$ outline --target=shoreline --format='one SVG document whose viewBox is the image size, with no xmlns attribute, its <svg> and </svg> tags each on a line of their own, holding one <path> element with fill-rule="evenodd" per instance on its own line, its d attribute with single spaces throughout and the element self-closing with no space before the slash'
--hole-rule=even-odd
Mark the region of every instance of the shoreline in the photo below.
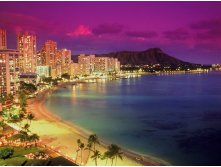
<svg viewBox="0 0 221 167">
<path fill-rule="evenodd" d="M 45 101 L 46 100 L 48 95 L 49 95 L 59 88 L 60 87 L 56 87 L 52 89 L 43 90 L 45 91 L 39 93 L 39 94 L 36 98 L 28 100 L 28 110 L 32 111 L 34 107 L 35 111 L 34 114 L 37 119 L 36 122 L 41 121 L 45 121 L 52 125 L 55 124 L 61 129 L 65 129 L 72 133 L 79 138 L 84 142 L 86 142 L 90 132 L 85 130 L 77 125 L 73 123 L 66 121 L 65 121 L 58 116 L 49 111 L 48 110 L 44 105 Z M 118 161 L 117 165 L 119 166 L 123 165 L 130 166 L 130 165 L 135 166 L 142 165 L 149 166 L 153 166 L 158 165 L 156 166 L 167 165 L 172 165 L 167 162 L 158 158 L 152 156 L 146 155 L 144 155 L 122 148 L 122 150 L 124 154 L 124 160 L 122 161 Z M 83 164 L 87 166 L 94 165 L 94 162 L 89 159 L 88 160 L 89 154 L 89 152 L 84 151 L 84 155 Z M 107 146 L 108 146 L 107 142 L 104 141 L 100 139 L 100 143 L 102 143 L 98 146 L 98 150 L 102 152 L 106 151 Z M 47 142 L 47 140 L 50 140 L 50 136 L 46 136 L 45 134 L 42 136 L 40 135 L 44 144 L 52 148 L 56 146 L 51 146 Z M 80 158 L 76 155 L 77 153 L 74 155 L 69 155 L 65 153 L 63 154 L 70 158 L 74 159 L 73 160 L 77 157 L 78 158 L 76 162 L 77 164 L 81 164 L 79 162 Z M 72 145 L 77 145 L 76 141 L 72 140 Z M 59 147 L 59 141 L 57 145 L 56 147 Z M 63 84 L 68 85 L 68 82 Z M 58 150 L 58 152 L 63 152 L 59 150 Z M 141 160 L 137 160 L 138 157 Z"/>
</svg>

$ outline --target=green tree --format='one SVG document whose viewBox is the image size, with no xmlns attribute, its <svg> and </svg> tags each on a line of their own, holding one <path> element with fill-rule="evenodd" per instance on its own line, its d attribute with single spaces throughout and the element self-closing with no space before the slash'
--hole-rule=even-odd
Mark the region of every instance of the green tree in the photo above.
<svg viewBox="0 0 221 167">
<path fill-rule="evenodd" d="M 20 82 L 20 90 L 25 92 L 27 94 L 31 94 L 35 92 L 36 90 L 37 92 L 37 88 L 34 84 L 30 83 Z"/>
<path fill-rule="evenodd" d="M 95 164 L 97 167 L 97 159 L 101 158 L 101 155 L 99 151 L 97 149 L 91 157 L 93 160 L 94 162 L 95 160 Z"/>
<path fill-rule="evenodd" d="M 14 153 L 14 149 L 9 147 L 5 148 L 0 150 L 0 158 L 4 160 L 10 158 L 13 154 Z"/>
<path fill-rule="evenodd" d="M 26 93 L 24 91 L 20 91 L 18 97 L 20 105 L 20 106 L 22 109 L 26 107 L 27 106 L 27 102 L 26 99 L 27 101 Z"/>
<path fill-rule="evenodd" d="M 90 155 L 91 151 L 93 151 L 92 148 L 92 143 L 88 143 L 85 149 L 86 150 L 90 151 L 89 152 L 88 157 L 89 159 Z"/>
<path fill-rule="evenodd" d="M 34 114 L 30 113 L 27 115 L 27 119 L 29 120 L 29 124 L 31 125 L 31 121 L 35 118 Z"/>
<path fill-rule="evenodd" d="M 93 151 L 95 152 L 96 148 L 96 144 L 100 144 L 100 143 L 96 134 L 91 134 L 93 135 L 90 135 L 88 139 L 88 143 L 91 143 L 93 145 L 94 149 Z"/>
<path fill-rule="evenodd" d="M 81 165 L 83 161 L 83 150 L 85 147 L 84 142 L 83 144 L 79 138 L 77 141 L 78 146 L 78 150 L 76 151 L 80 150 L 81 152 Z M 77 155 L 78 155 L 78 154 L 77 153 Z"/>
<path fill-rule="evenodd" d="M 28 146 L 27 145 L 27 142 L 30 141 L 30 138 L 27 132 L 23 130 L 19 132 L 20 133 L 16 135 L 16 139 L 20 139 L 21 142 L 24 143 L 24 147 Z"/>
<path fill-rule="evenodd" d="M 101 159 L 103 160 L 107 160 L 106 161 L 105 165 L 107 165 L 108 159 L 111 159 L 111 155 L 109 151 L 107 151 L 102 155 Z"/>
<path fill-rule="evenodd" d="M 117 162 L 117 158 L 120 158 L 122 161 L 123 158 L 122 157 L 123 151 L 122 153 L 120 147 L 114 144 L 110 144 L 112 145 L 108 146 L 108 150 L 110 157 L 112 161 L 111 166 L 113 165 L 114 158 L 115 160 L 115 166 Z"/>
<path fill-rule="evenodd" d="M 30 129 L 30 124 L 28 124 L 26 123 L 22 128 L 24 131 L 28 133 L 29 131 L 30 133 L 29 127 Z"/>
<path fill-rule="evenodd" d="M 84 143 L 81 143 L 79 147 L 81 151 L 81 165 L 83 161 L 83 150 L 85 146 Z"/>
<path fill-rule="evenodd" d="M 65 73 L 61 75 L 62 76 L 60 77 L 65 79 L 70 80 L 70 75 L 67 73 Z"/>
<path fill-rule="evenodd" d="M 35 142 L 35 146 L 37 146 L 37 142 L 39 141 L 40 137 L 36 134 L 32 134 L 30 137 L 30 141 L 34 141 Z"/>
</svg>

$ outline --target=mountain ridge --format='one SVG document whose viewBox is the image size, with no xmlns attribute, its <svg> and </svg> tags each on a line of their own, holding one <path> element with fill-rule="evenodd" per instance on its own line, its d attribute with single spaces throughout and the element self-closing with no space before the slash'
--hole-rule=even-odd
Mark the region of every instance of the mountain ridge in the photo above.
<svg viewBox="0 0 221 167">
<path fill-rule="evenodd" d="M 105 54 L 95 54 L 96 56 L 101 57 L 111 57 L 116 58 L 120 61 L 121 65 L 150 65 L 159 64 L 163 66 L 168 66 L 173 65 L 171 66 L 186 65 L 192 65 L 196 63 L 193 63 L 187 62 L 171 56 L 159 48 L 150 48 L 143 51 L 125 51 L 113 52 Z M 77 62 L 77 56 L 72 56 L 74 62 Z"/>
</svg>

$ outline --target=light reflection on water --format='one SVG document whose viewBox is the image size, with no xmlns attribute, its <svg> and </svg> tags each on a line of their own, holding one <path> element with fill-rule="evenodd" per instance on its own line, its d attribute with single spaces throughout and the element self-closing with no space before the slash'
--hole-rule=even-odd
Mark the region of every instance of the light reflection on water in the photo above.
<svg viewBox="0 0 221 167">
<path fill-rule="evenodd" d="M 71 121 L 87 129 L 96 133 L 102 138 L 125 147 L 136 151 L 161 157 L 171 162 L 176 165 L 220 165 L 221 161 L 219 156 L 221 152 L 221 102 L 221 73 L 206 73 L 204 74 L 169 75 L 153 76 L 145 76 L 141 78 L 137 78 L 107 81 L 101 81 L 97 83 L 84 84 L 80 84 L 56 91 L 47 101 L 46 106 L 54 112 L 66 120 Z"/>
</svg>

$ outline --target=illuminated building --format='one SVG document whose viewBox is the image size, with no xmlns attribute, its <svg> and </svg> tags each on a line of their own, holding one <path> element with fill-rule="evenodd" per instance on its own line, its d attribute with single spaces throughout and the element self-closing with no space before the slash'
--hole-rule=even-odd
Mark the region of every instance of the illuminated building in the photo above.
<svg viewBox="0 0 221 167">
<path fill-rule="evenodd" d="M 70 75 L 72 76 L 76 76 L 81 74 L 80 67 L 78 63 L 71 63 L 70 70 Z"/>
<path fill-rule="evenodd" d="M 97 73 L 107 73 L 108 71 L 108 58 L 106 57 L 95 57 L 94 64 L 94 72 Z"/>
<path fill-rule="evenodd" d="M 71 57 L 71 50 L 63 49 L 61 49 L 60 52 L 60 58 L 61 68 L 61 72 L 62 74 L 66 73 L 70 74 L 70 67 L 72 62 Z"/>
<path fill-rule="evenodd" d="M 5 29 L 0 28 L 0 49 L 2 50 L 3 49 L 7 49 L 7 44 L 6 31 Z"/>
<path fill-rule="evenodd" d="M 20 64 L 19 63 L 19 52 L 16 50 L 4 49 L 6 50 L 0 50 L 0 96 L 5 96 L 8 94 L 12 94 L 14 95 L 18 89 L 19 83 Z"/>
<path fill-rule="evenodd" d="M 43 66 L 44 65 L 43 62 L 42 52 L 41 51 L 37 51 L 37 66 Z"/>
<path fill-rule="evenodd" d="M 36 47 L 36 35 L 25 32 L 27 33 L 22 33 L 18 34 L 17 39 L 17 49 L 19 50 L 20 56 L 20 68 L 21 72 L 27 73 L 30 72 L 35 73 L 36 71 L 37 62 Z"/>
<path fill-rule="evenodd" d="M 80 56 L 78 56 L 78 61 L 80 70 L 82 75 L 88 75 L 92 73 L 93 73 L 94 69 L 94 65 L 95 55 L 93 55 L 85 56 L 84 54 L 80 54 Z"/>
<path fill-rule="evenodd" d="M 37 66 L 37 75 L 41 77 L 49 77 L 50 75 L 50 67 L 48 66 Z"/>
<path fill-rule="evenodd" d="M 42 49 L 41 53 L 42 65 L 49 66 L 52 68 L 55 68 L 56 62 L 57 47 L 57 43 L 56 42 L 51 40 L 47 40 L 43 46 Z"/>
</svg>

